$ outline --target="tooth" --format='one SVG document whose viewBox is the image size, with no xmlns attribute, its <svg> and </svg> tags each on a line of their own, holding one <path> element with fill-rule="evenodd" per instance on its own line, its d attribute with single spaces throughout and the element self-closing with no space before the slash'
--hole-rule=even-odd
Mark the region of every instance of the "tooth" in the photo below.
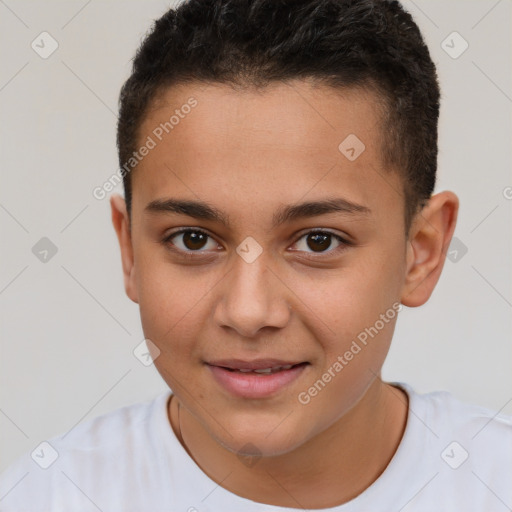
<svg viewBox="0 0 512 512">
<path fill-rule="evenodd" d="M 239 369 L 235 370 L 243 373 L 256 372 L 254 373 L 267 374 L 274 373 L 279 371 L 291 369 L 293 365 L 289 365 L 277 366 L 269 368 L 259 369 L 251 370 L 253 369 Z"/>
</svg>

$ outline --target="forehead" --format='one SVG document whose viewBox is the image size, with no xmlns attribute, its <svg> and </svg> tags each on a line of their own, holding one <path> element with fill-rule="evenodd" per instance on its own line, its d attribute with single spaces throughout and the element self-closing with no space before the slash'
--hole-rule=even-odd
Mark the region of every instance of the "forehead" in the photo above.
<svg viewBox="0 0 512 512">
<path fill-rule="evenodd" d="M 218 143 L 222 143 L 224 151 L 232 147 L 237 149 L 250 138 L 251 144 L 247 144 L 246 150 L 257 150 L 258 145 L 264 145 L 269 150 L 282 151 L 325 152 L 326 148 L 337 151 L 339 142 L 350 132 L 369 142 L 378 142 L 381 135 L 378 128 L 382 106 L 379 96 L 368 90 L 360 88 L 336 89 L 310 81 L 295 80 L 287 82 L 279 82 L 257 89 L 253 87 L 235 88 L 229 85 L 217 84 L 189 84 L 168 88 L 152 102 L 141 128 L 142 135 L 151 132 L 162 123 L 168 122 L 174 114 L 181 114 L 178 120 L 174 115 L 171 132 L 163 134 L 186 139 L 188 148 L 194 151 L 200 149 L 201 153 L 218 150 Z M 192 98 L 198 103 L 193 109 L 187 108 Z"/>
<path fill-rule="evenodd" d="M 295 202 L 302 198 L 312 200 L 335 193 L 360 204 L 390 201 L 397 203 L 399 184 L 396 173 L 389 174 L 383 169 L 382 150 L 381 106 L 377 94 L 361 89 L 335 89 L 302 81 L 276 83 L 261 89 L 235 89 L 229 85 L 191 84 L 168 88 L 151 106 L 139 132 L 139 146 L 151 138 L 155 146 L 139 163 L 133 177 L 133 201 L 142 207 L 152 200 L 179 195 L 190 198 L 201 198 L 216 204 L 242 206 L 244 201 L 272 208 L 278 202 Z"/>
</svg>

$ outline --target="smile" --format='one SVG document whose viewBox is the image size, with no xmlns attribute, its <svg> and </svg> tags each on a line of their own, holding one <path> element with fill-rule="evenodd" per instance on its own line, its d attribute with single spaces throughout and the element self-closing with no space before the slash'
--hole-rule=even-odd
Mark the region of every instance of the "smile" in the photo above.
<svg viewBox="0 0 512 512">
<path fill-rule="evenodd" d="M 242 362 L 229 362 L 227 367 L 216 362 L 216 364 L 208 363 L 207 366 L 217 384 L 230 394 L 238 397 L 255 399 L 268 398 L 276 395 L 283 391 L 304 372 L 309 363 L 305 362 L 299 363 L 274 364 L 270 365 L 262 361 L 252 363 Z"/>
</svg>

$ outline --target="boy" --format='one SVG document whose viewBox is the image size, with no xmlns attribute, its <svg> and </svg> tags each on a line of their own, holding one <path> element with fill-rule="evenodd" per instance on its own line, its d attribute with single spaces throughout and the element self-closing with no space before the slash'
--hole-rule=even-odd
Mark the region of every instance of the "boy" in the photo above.
<svg viewBox="0 0 512 512">
<path fill-rule="evenodd" d="M 117 142 L 126 195 L 111 197 L 112 219 L 120 244 L 126 294 L 139 304 L 143 329 L 155 366 L 172 390 L 150 403 L 127 407 L 85 423 L 48 443 L 60 456 L 45 470 L 23 458 L 2 476 L 0 510 L 253 511 L 320 509 L 340 511 L 505 510 L 512 505 L 512 418 L 460 402 L 446 392 L 419 396 L 407 383 L 383 383 L 380 375 L 401 306 L 415 307 L 426 303 L 440 276 L 457 217 L 458 197 L 448 190 L 432 196 L 435 183 L 439 94 L 435 69 L 416 25 L 398 3 L 375 0 L 308 0 L 289 2 L 270 0 L 188 0 L 159 19 L 137 53 L 132 74 L 121 91 Z"/>
</svg>

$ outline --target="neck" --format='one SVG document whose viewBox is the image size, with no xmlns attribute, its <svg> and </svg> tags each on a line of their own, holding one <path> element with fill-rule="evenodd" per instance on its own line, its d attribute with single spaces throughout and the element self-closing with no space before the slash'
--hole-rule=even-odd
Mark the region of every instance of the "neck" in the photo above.
<svg viewBox="0 0 512 512">
<path fill-rule="evenodd" d="M 173 429 L 188 453 L 209 477 L 227 490 L 251 500 L 277 506 L 295 508 L 328 508 L 350 501 L 372 484 L 384 470 L 396 451 L 404 432 L 407 418 L 408 406 L 406 393 L 376 378 L 361 400 L 346 414 L 321 433 L 291 452 L 276 456 L 259 458 L 252 464 L 242 465 L 238 456 L 225 448 L 212 438 L 200 423 L 183 407 L 179 407 L 176 396 L 171 401 L 169 415 Z"/>
</svg>

